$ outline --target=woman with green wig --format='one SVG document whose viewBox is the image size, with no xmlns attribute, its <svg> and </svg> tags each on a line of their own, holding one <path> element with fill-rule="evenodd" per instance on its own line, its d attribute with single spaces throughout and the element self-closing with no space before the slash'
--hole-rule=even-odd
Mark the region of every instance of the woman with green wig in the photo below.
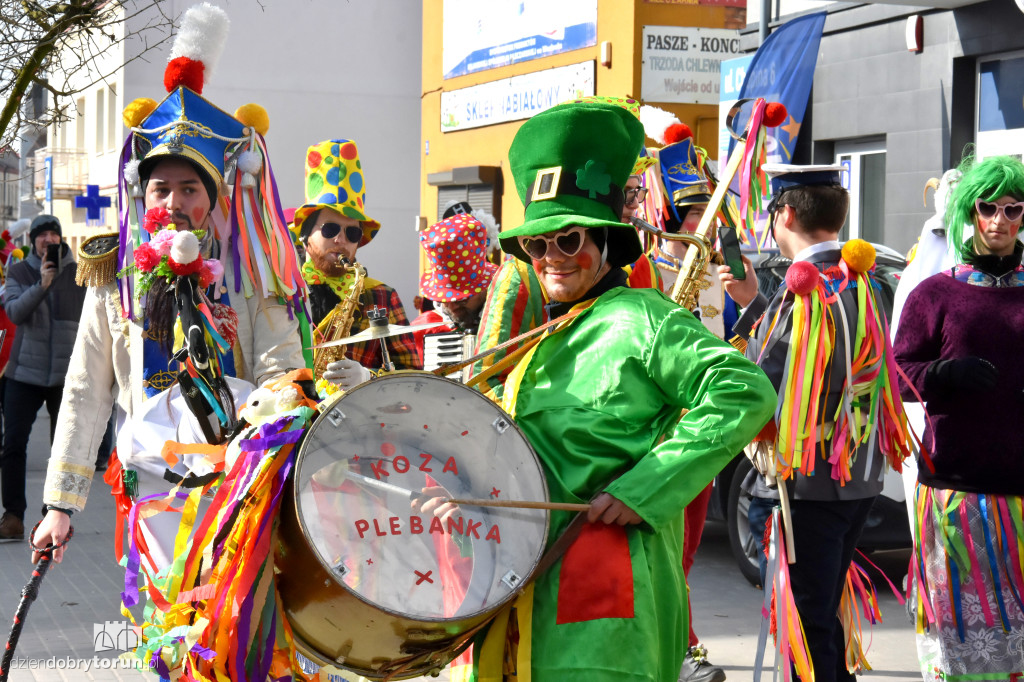
<svg viewBox="0 0 1024 682">
<path fill-rule="evenodd" d="M 919 656 L 925 680 L 1006 680 L 1024 671 L 1024 434 L 1019 427 L 1024 416 L 1024 365 L 1018 356 L 1024 345 L 1024 267 L 1020 266 L 1024 245 L 1017 239 L 1024 216 L 1024 164 L 1004 155 L 962 164 L 963 176 L 949 202 L 946 215 L 947 238 L 957 264 L 923 281 L 908 297 L 894 344 L 896 359 L 910 381 L 902 386 L 904 399 L 925 401 L 928 413 L 915 496 L 915 545 L 911 574 L 915 590 Z"/>
</svg>

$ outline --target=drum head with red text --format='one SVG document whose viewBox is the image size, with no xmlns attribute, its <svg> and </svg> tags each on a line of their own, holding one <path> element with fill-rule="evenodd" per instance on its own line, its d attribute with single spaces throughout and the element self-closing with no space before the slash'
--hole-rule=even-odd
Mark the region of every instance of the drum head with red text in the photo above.
<svg viewBox="0 0 1024 682">
<path fill-rule="evenodd" d="M 419 620 L 459 620 L 491 611 L 517 593 L 531 574 L 542 553 L 548 530 L 547 510 L 449 504 L 446 499 L 548 501 L 542 470 L 529 444 L 507 414 L 477 391 L 431 374 L 412 372 L 386 375 L 354 388 L 320 415 L 307 434 L 295 468 L 295 503 L 306 539 L 330 575 L 360 599 L 387 612 Z"/>
</svg>

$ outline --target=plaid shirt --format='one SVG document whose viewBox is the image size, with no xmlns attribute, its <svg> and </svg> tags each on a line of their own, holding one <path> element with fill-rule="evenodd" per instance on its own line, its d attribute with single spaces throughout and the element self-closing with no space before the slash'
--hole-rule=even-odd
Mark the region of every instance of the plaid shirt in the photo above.
<svg viewBox="0 0 1024 682">
<path fill-rule="evenodd" d="M 366 313 L 375 306 L 386 308 L 389 314 L 389 324 L 409 325 L 409 321 L 397 292 L 392 288 L 380 282 L 368 278 L 361 299 L 361 305 L 354 315 L 350 335 L 355 335 L 369 327 L 369 320 Z M 422 369 L 423 363 L 421 354 L 412 333 L 388 337 L 385 341 L 391 361 L 395 369 Z M 370 341 L 347 346 L 345 356 L 358 362 L 365 367 L 375 370 L 382 368 L 383 360 L 379 341 Z M 310 298 L 324 298 L 323 305 L 313 305 L 314 313 L 314 324 L 318 324 L 325 317 L 317 311 L 331 309 L 341 300 L 325 285 L 310 285 Z"/>
</svg>

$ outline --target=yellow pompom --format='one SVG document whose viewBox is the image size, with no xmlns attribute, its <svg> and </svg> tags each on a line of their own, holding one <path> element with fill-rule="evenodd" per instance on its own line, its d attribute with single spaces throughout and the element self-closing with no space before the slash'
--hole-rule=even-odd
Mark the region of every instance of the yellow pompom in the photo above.
<svg viewBox="0 0 1024 682">
<path fill-rule="evenodd" d="M 842 257 L 852 271 L 858 273 L 863 273 L 868 271 L 875 265 L 876 252 L 874 247 L 866 241 L 861 239 L 854 239 L 847 242 L 842 249 Z"/>
<path fill-rule="evenodd" d="M 157 102 L 150 98 L 137 98 L 127 105 L 123 111 L 123 121 L 126 127 L 131 128 L 138 126 L 154 111 L 157 106 Z"/>
<path fill-rule="evenodd" d="M 235 113 L 235 118 L 245 125 L 252 127 L 261 135 L 265 136 L 269 128 L 269 117 L 267 111 L 260 105 L 253 103 L 249 103 L 238 108 Z"/>
</svg>

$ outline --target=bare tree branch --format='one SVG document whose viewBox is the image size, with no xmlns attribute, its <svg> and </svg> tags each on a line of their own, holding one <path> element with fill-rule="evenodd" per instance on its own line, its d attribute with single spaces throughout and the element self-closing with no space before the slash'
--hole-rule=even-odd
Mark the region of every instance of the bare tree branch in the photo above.
<svg viewBox="0 0 1024 682">
<path fill-rule="evenodd" d="M 160 46 L 171 37 L 173 21 L 165 10 L 166 0 L 0 0 L 0 149 L 13 146 L 24 125 L 44 126 L 67 120 L 75 95 L 101 82 L 107 82 L 127 64 L 137 59 L 145 59 L 145 53 Z M 28 111 L 24 101 L 36 84 L 48 93 L 48 102 L 43 111 Z M 124 29 L 130 25 L 134 28 L 131 32 Z"/>
</svg>

